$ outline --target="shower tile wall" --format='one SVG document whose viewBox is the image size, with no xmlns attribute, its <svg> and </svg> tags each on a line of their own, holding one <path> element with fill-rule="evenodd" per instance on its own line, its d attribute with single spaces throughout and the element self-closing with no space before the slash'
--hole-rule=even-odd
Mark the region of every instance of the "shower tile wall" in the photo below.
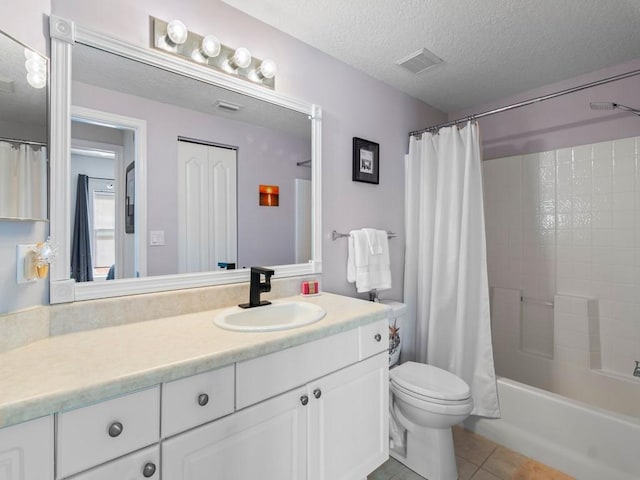
<svg viewBox="0 0 640 480">
<path fill-rule="evenodd" d="M 598 299 L 601 369 L 627 376 L 631 374 L 636 359 L 640 361 L 640 186 L 638 164 L 639 138 L 629 138 L 619 140 L 556 150 L 548 152 L 483 161 L 489 280 L 491 287 L 520 290 L 522 297 L 552 302 L 555 294 Z M 534 353 L 553 352 L 553 312 L 550 308 L 524 302 L 522 306 L 520 349 Z"/>
</svg>

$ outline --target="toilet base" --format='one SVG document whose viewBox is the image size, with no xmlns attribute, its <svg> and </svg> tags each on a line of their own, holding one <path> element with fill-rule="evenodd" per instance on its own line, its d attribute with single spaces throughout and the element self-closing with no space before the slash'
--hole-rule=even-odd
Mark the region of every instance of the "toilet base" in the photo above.
<svg viewBox="0 0 640 480">
<path fill-rule="evenodd" d="M 390 455 L 398 461 L 428 480 L 457 480 L 458 475 L 451 428 L 440 429 L 430 428 L 420 428 L 413 432 L 406 431 L 406 457 L 397 452 L 390 449 Z"/>
</svg>

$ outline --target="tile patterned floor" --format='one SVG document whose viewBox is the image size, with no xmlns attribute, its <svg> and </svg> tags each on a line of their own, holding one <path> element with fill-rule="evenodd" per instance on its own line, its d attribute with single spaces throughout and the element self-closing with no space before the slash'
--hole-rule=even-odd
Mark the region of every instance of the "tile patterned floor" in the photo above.
<svg viewBox="0 0 640 480">
<path fill-rule="evenodd" d="M 453 431 L 455 450 L 458 468 L 459 480 L 576 480 L 561 472 L 522 455 L 483 437 L 456 426 Z M 368 476 L 368 480 L 423 480 L 425 479 L 392 458 L 391 457 L 388 461 Z"/>
</svg>

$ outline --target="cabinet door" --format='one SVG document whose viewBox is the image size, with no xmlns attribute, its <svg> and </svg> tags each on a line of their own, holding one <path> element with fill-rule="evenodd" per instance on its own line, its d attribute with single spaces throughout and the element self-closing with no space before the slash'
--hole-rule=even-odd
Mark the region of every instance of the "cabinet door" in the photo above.
<svg viewBox="0 0 640 480">
<path fill-rule="evenodd" d="M 101 466 L 96 468 L 72 477 L 68 480 L 114 480 L 118 479 L 135 480 L 157 480 L 160 478 L 159 467 L 159 447 L 156 445 L 107 463 Z"/>
<path fill-rule="evenodd" d="M 49 416 L 20 424 L 0 429 L 0 480 L 53 480 L 53 463 L 53 417 Z"/>
<path fill-rule="evenodd" d="M 301 399 L 306 393 L 306 388 L 299 388 L 178 436 L 163 442 L 162 464 L 163 478 L 174 480 L 300 480 L 306 478 L 307 432 L 307 412 L 310 406 L 302 404 Z"/>
<path fill-rule="evenodd" d="M 350 480 L 364 478 L 388 459 L 388 356 L 385 352 L 322 378 L 309 384 L 310 409 L 309 436 L 309 480 Z"/>
</svg>

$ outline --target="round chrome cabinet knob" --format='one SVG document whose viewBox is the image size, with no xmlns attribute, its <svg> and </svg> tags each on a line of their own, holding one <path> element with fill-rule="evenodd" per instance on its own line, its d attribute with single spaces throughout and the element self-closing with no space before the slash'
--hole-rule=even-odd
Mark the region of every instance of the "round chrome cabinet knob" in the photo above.
<svg viewBox="0 0 640 480">
<path fill-rule="evenodd" d="M 208 404 L 209 400 L 209 396 L 208 395 L 203 393 L 198 396 L 198 403 L 200 406 L 204 406 Z"/>
<path fill-rule="evenodd" d="M 322 393 L 320 389 L 319 388 L 315 388 L 317 389 L 314 389 L 313 394 L 316 399 L 319 399 L 321 397 Z"/>
<path fill-rule="evenodd" d="M 156 470 L 156 466 L 154 463 L 148 462 L 150 463 L 145 464 L 142 472 L 144 477 L 147 478 L 151 477 L 155 474 Z"/>
<path fill-rule="evenodd" d="M 375 335 L 374 338 L 377 342 L 380 342 L 382 338 L 382 337 L 379 333 Z"/>
<path fill-rule="evenodd" d="M 123 431 L 123 427 L 122 423 L 118 422 L 115 422 L 109 426 L 108 431 L 109 436 L 113 438 L 118 437 Z"/>
<path fill-rule="evenodd" d="M 301 404 L 304 406 L 306 406 L 308 403 L 309 399 L 307 395 L 304 395 L 300 397 Z"/>
</svg>

